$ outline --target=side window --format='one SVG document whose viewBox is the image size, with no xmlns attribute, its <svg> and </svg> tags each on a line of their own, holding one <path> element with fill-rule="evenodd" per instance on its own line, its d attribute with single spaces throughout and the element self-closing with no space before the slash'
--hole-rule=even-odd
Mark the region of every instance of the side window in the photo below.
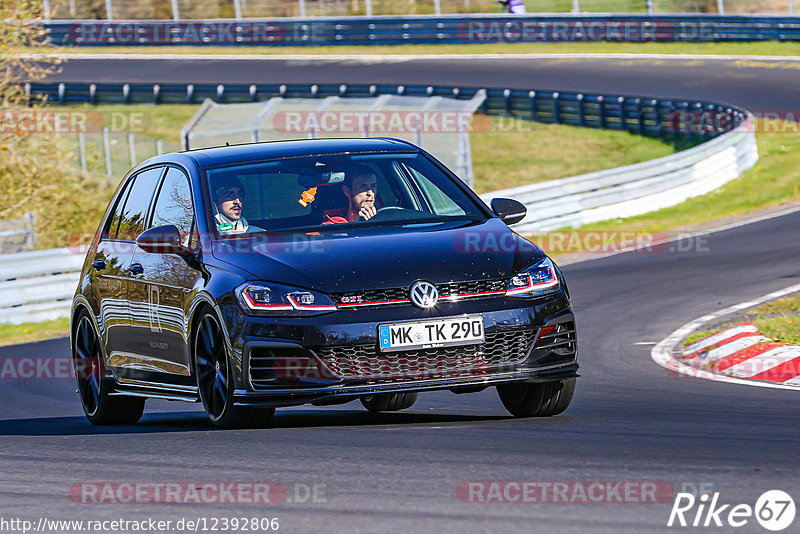
<svg viewBox="0 0 800 534">
<path fill-rule="evenodd" d="M 121 215 L 117 239 L 133 240 L 144 230 L 144 220 L 160 176 L 163 170 L 163 166 L 140 172 L 135 178 Z"/>
<path fill-rule="evenodd" d="M 125 185 L 118 196 L 115 208 L 108 221 L 104 229 L 102 236 L 103 239 L 116 239 L 119 223 L 125 202 L 131 186 L 133 179 L 130 179 Z"/>
<path fill-rule="evenodd" d="M 194 213 L 190 188 L 188 179 L 183 172 L 176 168 L 170 167 L 167 172 L 157 198 L 150 227 L 172 224 L 176 226 L 180 232 L 181 240 L 185 245 L 190 246 L 190 239 L 194 217 Z"/>
<path fill-rule="evenodd" d="M 409 165 L 405 165 L 406 169 L 410 172 L 428 200 L 434 213 L 441 216 L 455 216 L 464 215 L 465 211 L 424 175 L 416 169 Z"/>
</svg>

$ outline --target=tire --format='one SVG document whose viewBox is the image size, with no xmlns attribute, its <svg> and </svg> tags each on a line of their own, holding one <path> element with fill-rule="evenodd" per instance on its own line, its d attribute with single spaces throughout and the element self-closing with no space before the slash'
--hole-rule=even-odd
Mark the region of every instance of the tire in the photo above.
<svg viewBox="0 0 800 534">
<path fill-rule="evenodd" d="M 506 409 L 515 417 L 548 417 L 560 414 L 567 409 L 573 397 L 576 379 L 572 378 L 558 381 L 529 384 L 509 384 L 497 386 L 499 396 Z"/>
<path fill-rule="evenodd" d="M 250 428 L 266 426 L 273 418 L 275 409 L 271 408 L 234 406 L 232 368 L 225 343 L 222 328 L 215 315 L 206 311 L 200 318 L 194 337 L 193 357 L 199 396 L 207 416 L 214 426 L 220 428 Z"/>
<path fill-rule="evenodd" d="M 72 362 L 82 406 L 87 419 L 94 425 L 111 425 L 134 424 L 142 417 L 146 398 L 123 396 L 110 396 L 114 388 L 113 380 L 105 376 L 104 360 L 99 339 L 88 313 L 84 310 L 79 313 L 76 319 L 77 325 L 74 332 Z"/>
<path fill-rule="evenodd" d="M 359 398 L 361 403 L 369 412 L 374 413 L 393 411 L 397 411 L 409 408 L 414 404 L 418 396 L 418 392 L 410 392 L 406 393 L 378 394 Z"/>
</svg>

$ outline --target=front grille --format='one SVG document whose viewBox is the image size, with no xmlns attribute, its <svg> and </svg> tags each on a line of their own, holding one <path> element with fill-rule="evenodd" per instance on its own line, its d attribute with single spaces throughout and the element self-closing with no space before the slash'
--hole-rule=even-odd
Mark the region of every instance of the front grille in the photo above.
<svg viewBox="0 0 800 534">
<path fill-rule="evenodd" d="M 332 293 L 331 297 L 338 306 L 351 307 L 382 305 L 403 305 L 409 303 L 409 287 L 401 287 L 399 288 L 377 289 L 347 292 Z M 440 300 L 455 296 L 472 297 L 495 296 L 505 291 L 508 285 L 508 279 L 467 281 L 436 284 Z"/>
<path fill-rule="evenodd" d="M 520 363 L 527 355 L 536 337 L 536 329 L 519 329 L 505 332 L 487 333 L 484 344 L 380 353 L 375 344 L 339 346 L 323 346 L 313 350 L 331 372 L 343 378 L 434 378 L 456 376 L 480 376 L 490 373 L 495 367 Z"/>
<path fill-rule="evenodd" d="M 502 279 L 496 280 L 469 281 L 463 282 L 452 282 L 444 284 L 436 284 L 440 299 L 445 298 L 451 295 L 472 295 L 482 293 L 506 291 L 508 284 L 508 280 Z"/>
</svg>

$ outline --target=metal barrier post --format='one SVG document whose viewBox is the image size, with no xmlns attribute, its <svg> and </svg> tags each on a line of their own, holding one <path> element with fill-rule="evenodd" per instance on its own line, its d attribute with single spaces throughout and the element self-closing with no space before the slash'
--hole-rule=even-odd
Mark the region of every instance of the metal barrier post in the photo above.
<svg viewBox="0 0 800 534">
<path fill-rule="evenodd" d="M 25 213 L 26 227 L 26 243 L 27 247 L 31 250 L 35 249 L 36 242 L 37 238 L 35 222 L 35 212 L 30 211 Z"/>
<path fill-rule="evenodd" d="M 790 16 L 794 16 L 794 0 L 788 0 L 788 11 Z"/>
<path fill-rule="evenodd" d="M 366 14 L 367 17 L 372 17 L 373 15 L 372 4 L 372 0 L 365 0 Z M 302 3 L 303 0 L 301 0 Z"/>
<path fill-rule="evenodd" d="M 435 15 L 441 15 L 441 7 L 440 0 L 434 0 L 434 11 Z"/>
<path fill-rule="evenodd" d="M 234 4 L 235 16 L 236 20 L 241 20 L 242 18 L 242 13 L 241 0 L 234 0 Z"/>
<path fill-rule="evenodd" d="M 112 5 L 112 0 L 105 0 L 105 4 L 107 20 L 113 20 Z"/>
<path fill-rule="evenodd" d="M 560 95 L 557 91 L 553 93 L 554 117 L 554 122 L 560 124 L 561 122 L 561 112 Z"/>
<path fill-rule="evenodd" d="M 179 0 L 171 0 L 171 4 L 173 17 L 173 20 L 180 20 L 178 1 Z"/>
<path fill-rule="evenodd" d="M 646 4 L 647 14 L 651 15 L 654 13 L 653 8 L 653 0 L 646 0 Z"/>
<path fill-rule="evenodd" d="M 724 0 L 717 0 L 717 5 L 718 13 L 720 14 L 724 14 Z"/>
<path fill-rule="evenodd" d="M 109 132 L 108 127 L 103 127 L 102 133 L 103 137 L 103 143 L 105 160 L 106 170 L 109 185 L 111 185 L 112 169 L 111 154 L 110 147 Z"/>
<path fill-rule="evenodd" d="M 78 132 L 79 149 L 81 170 L 84 177 L 87 173 L 87 163 L 86 152 L 85 133 L 83 132 Z"/>
<path fill-rule="evenodd" d="M 306 13 L 305 0 L 298 0 L 299 16 L 302 17 L 306 17 Z M 367 0 L 368 6 L 368 10 L 372 8 L 371 7 L 369 3 L 369 0 Z"/>
<path fill-rule="evenodd" d="M 43 15 L 45 20 L 50 20 L 50 16 L 51 8 L 49 0 L 44 0 L 43 3 Z"/>
<path fill-rule="evenodd" d="M 605 130 L 606 126 L 606 116 L 605 99 L 601 94 L 598 99 L 600 128 Z"/>
<path fill-rule="evenodd" d="M 579 13 L 580 11 L 580 0 L 573 0 L 573 5 L 572 12 L 575 13 Z"/>
<path fill-rule="evenodd" d="M 131 167 L 135 167 L 136 163 L 135 135 L 131 132 L 129 132 L 128 135 L 129 152 Z"/>
</svg>

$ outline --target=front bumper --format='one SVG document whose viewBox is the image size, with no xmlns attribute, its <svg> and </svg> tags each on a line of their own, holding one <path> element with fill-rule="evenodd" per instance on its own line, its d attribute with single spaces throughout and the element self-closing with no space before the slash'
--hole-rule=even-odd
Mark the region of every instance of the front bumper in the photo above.
<svg viewBox="0 0 800 534">
<path fill-rule="evenodd" d="M 478 391 L 483 388 L 504 383 L 521 382 L 533 383 L 567 379 L 577 377 L 578 364 L 575 362 L 567 365 L 559 365 L 536 369 L 523 369 L 512 372 L 498 373 L 485 377 L 460 377 L 444 379 L 389 381 L 383 383 L 351 384 L 344 383 L 321 387 L 301 387 L 285 388 L 277 387 L 262 391 L 235 390 L 234 403 L 240 406 L 270 405 L 275 406 L 294 406 L 308 403 L 317 404 L 335 404 L 346 402 L 362 396 L 385 393 L 415 392 L 441 390 L 451 390 L 458 392 Z"/>
<path fill-rule="evenodd" d="M 560 380 L 577 376 L 576 344 L 574 318 L 566 294 L 560 293 L 534 299 L 498 298 L 448 303 L 433 310 L 421 310 L 410 306 L 390 307 L 378 309 L 342 311 L 314 318 L 272 318 L 248 317 L 231 329 L 237 375 L 234 397 L 237 405 L 261 405 L 286 406 L 310 403 L 319 404 L 345 402 L 362 396 L 374 394 L 433 390 L 476 391 L 492 385 L 513 382 L 530 382 Z M 396 359 L 410 356 L 403 353 L 382 353 L 376 350 L 378 324 L 475 314 L 483 316 L 486 336 L 506 340 L 509 334 L 526 333 L 527 349 L 520 349 L 518 335 L 512 348 L 519 356 L 497 359 L 498 347 L 496 342 L 491 348 L 491 359 L 488 344 L 447 351 L 447 358 L 440 361 L 468 363 L 463 368 L 427 369 L 404 376 L 396 373 Z M 279 355 L 298 354 L 320 364 L 325 374 L 289 380 L 284 376 L 272 376 L 266 381 L 255 369 L 264 369 L 265 350 L 275 362 Z M 324 356 L 338 350 L 340 355 L 354 348 L 362 349 L 361 359 L 372 358 L 394 370 L 378 376 L 342 375 L 342 365 L 333 365 Z M 411 351 L 416 361 L 429 365 L 439 357 L 434 350 L 420 356 L 423 351 Z M 484 345 L 488 356 L 482 359 Z"/>
</svg>

